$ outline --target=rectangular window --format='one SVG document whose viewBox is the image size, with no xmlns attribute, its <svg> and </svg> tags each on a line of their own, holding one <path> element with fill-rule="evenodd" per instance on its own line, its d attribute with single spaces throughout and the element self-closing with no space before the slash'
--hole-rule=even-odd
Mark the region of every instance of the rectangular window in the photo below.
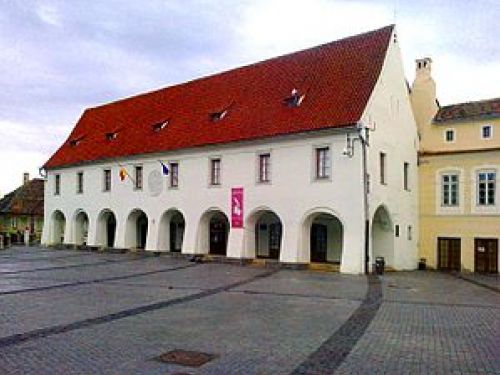
<svg viewBox="0 0 500 375">
<path fill-rule="evenodd" d="M 56 195 L 60 195 L 60 175 L 58 174 L 55 175 L 55 179 L 54 194 Z"/>
<path fill-rule="evenodd" d="M 211 185 L 220 185 L 221 183 L 221 160 L 219 159 L 211 159 L 211 176 L 210 181 Z"/>
<path fill-rule="evenodd" d="M 13 228 L 17 228 L 17 217 L 11 217 L 11 227 Z"/>
<path fill-rule="evenodd" d="M 78 172 L 77 175 L 77 193 L 82 194 L 83 192 L 83 172 Z"/>
<path fill-rule="evenodd" d="M 403 184 L 404 190 L 409 190 L 409 164 L 408 162 L 404 162 L 403 179 Z"/>
<path fill-rule="evenodd" d="M 380 155 L 379 161 L 380 167 L 380 183 L 384 185 L 387 184 L 386 171 L 386 162 L 387 160 L 386 153 L 381 152 Z"/>
<path fill-rule="evenodd" d="M 441 183 L 442 191 L 442 206 L 459 206 L 458 192 L 459 194 L 459 178 L 458 174 L 444 174 L 441 179 L 442 179 Z"/>
<path fill-rule="evenodd" d="M 492 129 L 491 125 L 484 125 L 486 126 L 482 126 L 481 133 L 483 139 L 490 139 L 492 135 Z"/>
<path fill-rule="evenodd" d="M 109 169 L 107 169 L 103 171 L 103 189 L 106 193 L 107 192 L 111 190 L 111 170 Z"/>
<path fill-rule="evenodd" d="M 259 182 L 270 182 L 270 156 L 269 152 L 264 154 L 260 154 L 259 157 Z"/>
<path fill-rule="evenodd" d="M 479 172 L 478 175 L 477 185 L 478 195 L 478 205 L 495 205 L 496 183 L 496 173 L 491 171 Z"/>
<path fill-rule="evenodd" d="M 135 166 L 135 189 L 138 190 L 142 190 L 143 186 L 143 167 L 141 166 Z"/>
<path fill-rule="evenodd" d="M 408 240 L 412 240 L 412 226 L 410 226 L 412 225 L 408 226 L 408 230 L 407 235 Z"/>
<path fill-rule="evenodd" d="M 445 141 L 448 142 L 453 142 L 455 139 L 455 133 L 453 129 L 449 129 L 445 131 Z"/>
<path fill-rule="evenodd" d="M 316 178 L 321 179 L 330 178 L 330 164 L 329 151 L 329 147 L 316 148 Z"/>
<path fill-rule="evenodd" d="M 179 167 L 178 163 L 170 163 L 170 187 L 178 187 L 178 179 Z"/>
<path fill-rule="evenodd" d="M 395 225 L 395 236 L 398 237 L 399 237 L 399 225 Z"/>
</svg>

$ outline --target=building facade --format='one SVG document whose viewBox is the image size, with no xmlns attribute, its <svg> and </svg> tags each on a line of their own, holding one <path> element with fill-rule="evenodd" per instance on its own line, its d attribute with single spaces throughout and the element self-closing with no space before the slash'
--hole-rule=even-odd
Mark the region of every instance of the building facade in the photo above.
<svg viewBox="0 0 500 375">
<path fill-rule="evenodd" d="M 240 259 L 264 258 L 292 264 L 325 263 L 339 264 L 341 273 L 362 273 L 367 262 L 366 243 L 369 259 L 384 255 L 388 266 L 397 269 L 412 269 L 416 267 L 418 230 L 417 213 L 417 160 L 418 138 L 404 76 L 395 27 L 385 28 L 139 96 L 86 110 L 67 140 L 46 164 L 45 222 L 42 242 L 47 245 L 64 244 L 180 252 L 186 254 L 211 254 Z M 368 242 L 365 238 L 366 221 L 368 225 Z"/>
<path fill-rule="evenodd" d="M 420 187 L 420 256 L 425 259 L 430 267 L 445 270 L 461 270 L 491 273 L 497 273 L 499 267 L 498 246 L 500 238 L 500 193 L 498 189 L 500 168 L 500 98 L 439 107 L 436 100 L 435 85 L 431 75 L 431 59 L 417 60 L 417 74 L 412 89 L 412 101 L 419 129 L 420 141 L 419 179 Z"/>
<path fill-rule="evenodd" d="M 0 234 L 5 238 L 9 238 L 9 243 L 24 243 L 25 235 L 25 231 L 28 230 L 30 234 L 30 241 L 40 242 L 42 233 L 44 213 L 44 181 L 41 179 L 29 179 L 29 174 L 25 173 L 23 176 L 23 184 L 17 189 L 0 199 Z"/>
</svg>

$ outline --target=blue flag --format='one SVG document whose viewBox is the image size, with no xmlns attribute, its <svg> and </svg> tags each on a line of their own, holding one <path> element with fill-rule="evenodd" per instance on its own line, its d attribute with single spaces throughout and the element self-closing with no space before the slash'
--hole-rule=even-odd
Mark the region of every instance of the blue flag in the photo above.
<svg viewBox="0 0 500 375">
<path fill-rule="evenodd" d="M 167 165 L 166 165 L 161 161 L 159 161 L 162 167 L 162 171 L 163 175 L 168 175 L 169 173 L 169 171 Z"/>
</svg>

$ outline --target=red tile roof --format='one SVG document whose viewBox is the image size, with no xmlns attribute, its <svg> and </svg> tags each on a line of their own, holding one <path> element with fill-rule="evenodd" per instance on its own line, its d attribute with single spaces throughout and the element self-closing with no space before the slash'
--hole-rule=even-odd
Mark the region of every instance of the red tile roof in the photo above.
<svg viewBox="0 0 500 375">
<path fill-rule="evenodd" d="M 235 69 L 89 109 L 85 111 L 67 140 L 45 164 L 46 169 L 86 162 L 138 154 L 142 154 L 254 139 L 315 130 L 353 125 L 360 119 L 379 76 L 394 27 L 388 26 L 380 29 Z M 306 94 L 299 107 L 288 107 L 284 100 L 290 96 L 292 89 L 297 89 L 300 95 Z M 164 129 L 155 131 L 153 126 L 167 120 L 168 124 Z M 216 122 L 212 115 L 227 109 L 227 113 Z M 106 134 L 115 133 L 117 139 L 109 140 Z"/>
<path fill-rule="evenodd" d="M 434 123 L 439 123 L 451 121 L 456 121 L 474 119 L 483 119 L 496 118 L 500 117 L 500 98 L 499 98 L 470 102 L 448 105 L 440 108 L 434 118 Z"/>
</svg>

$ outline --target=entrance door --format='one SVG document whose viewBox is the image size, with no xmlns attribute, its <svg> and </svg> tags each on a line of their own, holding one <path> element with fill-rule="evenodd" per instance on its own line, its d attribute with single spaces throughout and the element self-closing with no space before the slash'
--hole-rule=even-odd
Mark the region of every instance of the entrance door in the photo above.
<svg viewBox="0 0 500 375">
<path fill-rule="evenodd" d="M 279 259 L 280 254 L 281 236 L 282 228 L 281 223 L 274 223 L 269 225 L 269 258 L 274 259 Z"/>
<path fill-rule="evenodd" d="M 460 271 L 461 261 L 461 238 L 438 238 L 438 269 L 448 271 L 452 270 L 456 271 Z"/>
<path fill-rule="evenodd" d="M 311 246 L 311 262 L 327 262 L 327 226 L 322 224 L 312 224 L 311 229 L 311 236 L 310 240 Z"/>
<path fill-rule="evenodd" d="M 180 230 L 179 224 L 175 223 L 176 222 L 171 222 L 170 225 L 170 251 L 173 252 L 180 252 L 181 250 L 180 245 L 178 244 L 182 243 L 182 238 L 177 238 L 182 235 L 182 233 L 179 233 L 181 229 Z"/>
<path fill-rule="evenodd" d="M 106 226 L 107 234 L 107 247 L 110 248 L 114 246 L 116 223 L 114 216 L 115 215 L 110 215 L 110 216 L 107 220 Z"/>
<path fill-rule="evenodd" d="M 140 249 L 144 249 L 146 244 L 148 226 L 148 222 L 146 217 L 144 216 L 146 215 L 141 215 L 137 220 L 137 227 L 138 238 L 137 247 Z"/>
<path fill-rule="evenodd" d="M 475 238 L 475 272 L 486 273 L 498 273 L 498 239 L 483 239 Z"/>
<path fill-rule="evenodd" d="M 210 231 L 209 235 L 210 241 L 210 253 L 220 255 L 226 255 L 226 236 L 227 230 L 225 221 L 221 219 L 217 218 L 213 218 L 210 222 Z"/>
</svg>

